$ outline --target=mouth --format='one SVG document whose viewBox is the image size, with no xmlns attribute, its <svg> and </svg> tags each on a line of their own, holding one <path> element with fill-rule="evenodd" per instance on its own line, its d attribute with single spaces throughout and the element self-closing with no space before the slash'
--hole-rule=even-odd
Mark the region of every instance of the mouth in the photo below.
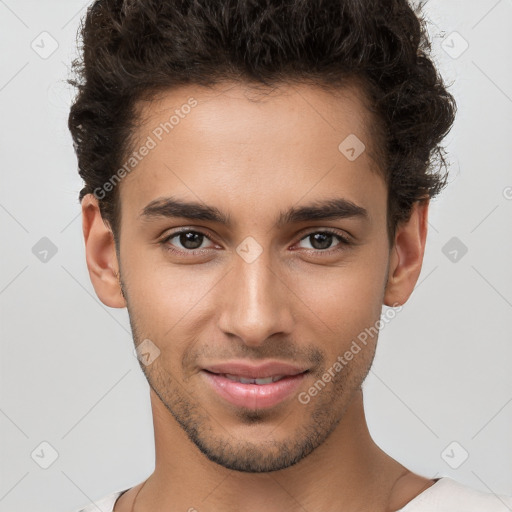
<svg viewBox="0 0 512 512">
<path fill-rule="evenodd" d="M 208 370 L 203 370 L 214 375 L 218 375 L 226 378 L 234 382 L 238 382 L 244 384 L 251 384 L 264 385 L 281 380 L 285 378 L 292 377 L 296 375 L 300 375 L 301 373 L 305 373 L 309 370 L 293 375 L 276 375 L 263 378 L 246 378 L 239 375 L 236 375 L 224 373 L 220 373 L 212 372 Z"/>
<path fill-rule="evenodd" d="M 294 394 L 303 381 L 309 373 L 309 369 L 292 375 L 281 375 L 279 374 L 261 378 L 250 378 L 234 374 L 218 373 L 204 369 L 201 372 L 204 376 L 209 387 L 218 396 L 224 400 L 238 407 L 253 409 L 267 409 L 277 405 Z"/>
<path fill-rule="evenodd" d="M 251 364 L 247 361 L 239 360 L 232 360 L 206 366 L 202 369 L 211 373 L 225 375 L 237 379 L 244 379 L 253 381 L 271 378 L 279 379 L 285 377 L 292 376 L 306 372 L 309 368 L 296 366 L 296 365 L 275 360 L 273 361 L 269 360 L 258 365 Z"/>
</svg>

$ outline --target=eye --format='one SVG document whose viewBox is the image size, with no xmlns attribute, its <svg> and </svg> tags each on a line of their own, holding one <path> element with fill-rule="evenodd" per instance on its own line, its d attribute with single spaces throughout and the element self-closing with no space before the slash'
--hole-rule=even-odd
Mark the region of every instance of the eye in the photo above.
<svg viewBox="0 0 512 512">
<path fill-rule="evenodd" d="M 175 231 L 169 235 L 160 242 L 168 252 L 180 254 L 193 255 L 204 252 L 208 247 L 202 244 L 207 240 L 211 240 L 208 235 L 200 231 L 188 229 L 183 229 L 179 231 Z M 346 237 L 334 230 L 320 230 L 309 233 L 300 240 L 299 243 L 305 240 L 311 240 L 311 249 L 307 249 L 320 254 L 328 254 L 338 251 L 343 250 L 345 246 L 350 245 L 351 241 Z M 331 247 L 333 239 L 338 239 L 339 243 L 332 248 Z M 181 247 L 176 248 L 175 244 L 181 244 Z M 176 243 L 170 242 L 176 238 Z"/>
<path fill-rule="evenodd" d="M 160 242 L 166 249 L 172 252 L 196 254 L 196 250 L 200 252 L 207 247 L 202 247 L 203 243 L 205 239 L 209 240 L 208 236 L 201 232 L 187 229 L 180 231 L 174 232 Z M 181 244 L 182 248 L 174 249 L 171 240 L 177 239 L 177 243 Z"/>
<path fill-rule="evenodd" d="M 313 251 L 318 252 L 324 252 L 329 253 L 340 250 L 343 250 L 344 246 L 351 244 L 350 240 L 336 231 L 332 230 L 323 230 L 319 231 L 311 232 L 301 239 L 301 242 L 305 240 L 311 240 L 310 244 Z M 334 239 L 338 239 L 339 243 L 334 248 L 330 248 Z"/>
</svg>

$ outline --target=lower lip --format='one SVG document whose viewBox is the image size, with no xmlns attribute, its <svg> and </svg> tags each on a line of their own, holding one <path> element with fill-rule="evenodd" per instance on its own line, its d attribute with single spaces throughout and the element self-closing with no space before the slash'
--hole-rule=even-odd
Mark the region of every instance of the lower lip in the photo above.
<svg viewBox="0 0 512 512">
<path fill-rule="evenodd" d="M 260 385 L 256 384 L 245 384 L 233 381 L 222 375 L 213 373 L 203 370 L 202 372 L 205 376 L 208 382 L 219 395 L 229 402 L 239 407 L 243 407 L 253 409 L 264 409 L 272 407 L 276 405 L 294 393 L 300 385 L 304 378 L 307 372 L 293 376 L 289 376 L 273 383 Z"/>
</svg>

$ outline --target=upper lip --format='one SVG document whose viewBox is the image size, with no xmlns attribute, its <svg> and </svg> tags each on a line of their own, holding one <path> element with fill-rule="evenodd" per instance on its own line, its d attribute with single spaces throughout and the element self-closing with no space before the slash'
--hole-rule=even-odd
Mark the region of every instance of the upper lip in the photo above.
<svg viewBox="0 0 512 512">
<path fill-rule="evenodd" d="M 259 365 L 252 365 L 242 362 L 234 361 L 210 365 L 203 369 L 218 374 L 228 374 L 251 379 L 256 379 L 280 376 L 293 376 L 307 371 L 307 369 L 301 368 L 294 365 L 282 362 L 274 361 L 267 362 Z"/>
</svg>

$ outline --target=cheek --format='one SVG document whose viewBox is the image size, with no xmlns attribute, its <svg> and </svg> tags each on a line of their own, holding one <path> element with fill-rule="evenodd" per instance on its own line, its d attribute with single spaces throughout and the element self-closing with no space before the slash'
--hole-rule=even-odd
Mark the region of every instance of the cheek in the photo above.
<svg viewBox="0 0 512 512">
<path fill-rule="evenodd" d="M 338 357 L 347 355 L 345 373 L 354 371 L 358 368 L 364 368 L 371 363 L 378 338 L 378 321 L 381 316 L 387 265 L 386 244 L 363 248 L 351 257 L 344 260 L 343 264 L 328 271 L 319 267 L 313 272 L 306 273 L 295 281 L 294 285 L 298 296 L 302 297 L 309 308 L 303 307 L 304 317 L 308 325 L 304 326 L 305 330 L 311 329 L 316 332 L 309 333 L 313 338 L 322 336 L 325 341 L 323 345 L 329 365 L 334 363 Z M 313 311 L 315 315 L 311 314 L 309 310 Z"/>
<path fill-rule="evenodd" d="M 384 257 L 370 257 L 363 251 L 359 251 L 355 256 L 340 263 L 338 267 L 313 267 L 310 271 L 296 275 L 293 284 L 293 289 L 315 312 L 319 312 L 322 319 L 328 324 L 351 323 L 359 324 L 380 315 L 384 293 L 386 274 L 386 261 Z"/>
<path fill-rule="evenodd" d="M 131 257 L 123 268 L 129 300 L 130 313 L 135 316 L 142 332 L 148 337 L 154 336 L 164 348 L 168 340 L 172 340 L 172 344 L 181 343 L 184 329 L 199 330 L 201 323 L 198 318 L 211 299 L 211 293 L 217 282 L 222 276 L 222 272 L 206 266 L 200 268 L 194 265 L 173 265 L 162 260 L 148 264 L 140 257 Z"/>
</svg>

